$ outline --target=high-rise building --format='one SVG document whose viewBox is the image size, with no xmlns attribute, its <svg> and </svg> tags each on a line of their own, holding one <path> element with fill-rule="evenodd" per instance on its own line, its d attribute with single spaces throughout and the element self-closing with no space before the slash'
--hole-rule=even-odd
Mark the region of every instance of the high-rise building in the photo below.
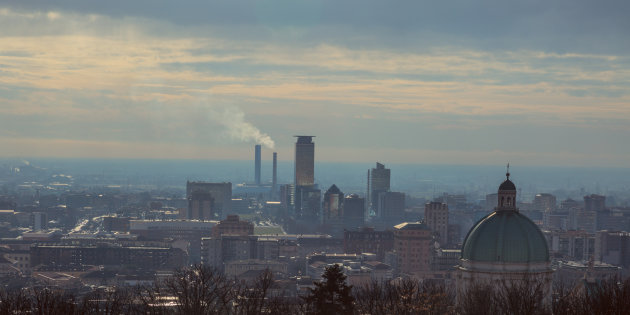
<svg viewBox="0 0 630 315">
<path fill-rule="evenodd" d="M 605 201 L 606 197 L 601 195 L 591 194 L 593 195 L 584 196 L 584 209 L 587 211 L 602 211 L 606 208 L 605 203 Z"/>
<path fill-rule="evenodd" d="M 333 220 L 337 219 L 341 220 L 343 215 L 343 207 L 344 195 L 337 186 L 333 184 L 326 192 L 324 196 L 322 211 L 323 213 L 321 219 L 323 223 Z"/>
<path fill-rule="evenodd" d="M 627 270 L 630 266 L 630 234 L 629 232 L 597 231 L 595 239 L 594 258 L 595 261 L 600 261 L 604 263 L 620 266 Z"/>
<path fill-rule="evenodd" d="M 316 219 L 319 217 L 321 205 L 321 192 L 314 183 L 314 144 L 312 140 L 313 136 L 294 136 L 298 138 L 295 145 L 295 193 L 294 208 L 296 216 L 309 220 Z"/>
<path fill-rule="evenodd" d="M 214 220 L 215 216 L 213 212 L 214 208 L 214 199 L 210 193 L 205 191 L 193 191 L 188 198 L 188 210 L 187 214 L 186 219 L 193 220 Z"/>
<path fill-rule="evenodd" d="M 448 228 L 449 212 L 447 203 L 437 202 L 430 202 L 425 204 L 425 208 L 424 219 L 425 222 L 433 232 L 436 236 L 436 240 L 443 246 L 447 245 L 449 241 L 448 238 Z"/>
<path fill-rule="evenodd" d="M 280 186 L 279 191 L 279 199 L 282 205 L 285 209 L 293 209 L 295 206 L 295 195 L 296 191 L 295 190 L 295 186 L 292 184 L 285 184 Z"/>
<path fill-rule="evenodd" d="M 294 136 L 298 138 L 295 145 L 295 186 L 310 186 L 314 185 L 314 144 L 312 140 L 313 136 Z"/>
<path fill-rule="evenodd" d="M 538 210 L 539 210 L 543 212 L 552 212 L 556 210 L 556 198 L 554 195 L 546 193 L 540 193 L 535 196 L 534 199 L 533 203 L 535 208 L 533 209 Z"/>
<path fill-rule="evenodd" d="M 257 144 L 256 146 L 255 144 L 255 184 L 260 186 L 261 182 L 261 145 Z"/>
<path fill-rule="evenodd" d="M 547 229 L 551 229 L 559 225 L 556 223 L 561 223 L 562 219 L 563 218 L 556 213 L 556 198 L 554 195 L 546 193 L 542 193 L 535 195 L 533 202 L 533 210 L 542 212 L 543 223 L 543 227 Z"/>
<path fill-rule="evenodd" d="M 344 229 L 352 230 L 356 230 L 364 226 L 365 218 L 365 199 L 360 197 L 355 194 L 351 194 L 346 196 L 344 202 L 343 209 L 344 225 Z"/>
<path fill-rule="evenodd" d="M 209 194 L 213 199 L 212 206 L 213 206 L 212 210 L 213 219 L 222 218 L 231 211 L 232 190 L 232 186 L 231 182 L 223 183 L 191 182 L 187 182 L 187 198 L 190 200 L 194 192 L 204 192 Z M 192 209 L 189 202 L 189 209 L 188 207 L 189 214 L 185 217 L 192 217 L 191 213 Z"/>
<path fill-rule="evenodd" d="M 405 222 L 395 226 L 393 231 L 394 237 L 394 248 L 397 258 L 397 264 L 400 273 L 411 275 L 421 275 L 422 273 L 429 272 L 432 259 L 432 240 L 431 231 L 427 225 L 421 222 Z"/>
<path fill-rule="evenodd" d="M 390 191 L 390 184 L 391 170 L 386 168 L 383 164 L 377 162 L 376 167 L 368 171 L 368 202 L 370 202 L 369 206 L 372 211 L 376 211 L 377 204 L 378 198 L 379 193 L 384 192 Z"/>
<path fill-rule="evenodd" d="M 380 192 L 377 197 L 376 210 L 377 216 L 381 218 L 386 220 L 391 219 L 395 220 L 404 218 L 405 202 L 405 194 L 401 192 L 391 192 Z"/>
<path fill-rule="evenodd" d="M 333 184 L 326 192 L 324 195 L 322 207 L 322 213 L 320 220 L 325 229 L 329 231 L 334 236 L 341 236 L 343 232 L 343 209 L 344 195 L 337 186 Z"/>
<path fill-rule="evenodd" d="M 295 189 L 296 192 L 295 197 L 295 211 L 297 216 L 305 220 L 310 221 L 314 220 L 316 223 L 319 219 L 321 206 L 321 190 L 315 185 L 310 186 L 296 186 Z"/>
</svg>

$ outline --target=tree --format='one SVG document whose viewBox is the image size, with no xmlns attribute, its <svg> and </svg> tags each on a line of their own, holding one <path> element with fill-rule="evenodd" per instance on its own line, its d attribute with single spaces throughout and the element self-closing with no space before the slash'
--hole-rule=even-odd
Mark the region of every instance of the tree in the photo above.
<svg viewBox="0 0 630 315">
<path fill-rule="evenodd" d="M 195 265 L 193 267 L 177 270 L 173 276 L 165 280 L 163 284 L 165 293 L 175 296 L 177 300 L 176 312 L 180 314 L 229 314 L 231 311 L 231 303 L 234 298 L 234 283 L 221 274 L 215 269 L 200 265 Z"/>
<path fill-rule="evenodd" d="M 308 306 L 308 312 L 314 314 L 352 314 L 354 311 L 354 298 L 351 294 L 352 286 L 346 285 L 346 278 L 340 265 L 336 264 L 326 268 L 323 277 L 324 281 L 314 282 L 315 288 L 310 290 L 310 294 L 304 298 L 305 301 Z"/>
</svg>

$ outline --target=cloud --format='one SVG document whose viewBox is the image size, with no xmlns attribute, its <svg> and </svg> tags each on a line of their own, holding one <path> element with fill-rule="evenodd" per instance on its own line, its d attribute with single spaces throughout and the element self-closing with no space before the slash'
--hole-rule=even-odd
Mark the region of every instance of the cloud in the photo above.
<svg viewBox="0 0 630 315">
<path fill-rule="evenodd" d="M 222 34 L 227 38 L 261 39 L 267 41 L 292 39 L 299 42 L 315 43 L 325 41 L 339 45 L 386 46 L 405 49 L 425 47 L 436 44 L 440 46 L 451 44 L 491 50 L 517 50 L 528 49 L 551 52 L 573 52 L 622 53 L 628 50 L 630 43 L 628 39 L 630 4 L 623 0 L 592 1 L 588 0 L 530 1 L 509 1 L 485 0 L 474 2 L 459 0 L 445 2 L 408 0 L 397 1 L 395 5 L 375 0 L 351 0 L 342 2 L 331 0 L 271 0 L 265 1 L 247 0 L 236 3 L 228 0 L 206 1 L 193 0 L 174 2 L 166 0 L 145 0 L 133 1 L 111 0 L 106 2 L 71 0 L 50 1 L 42 0 L 29 1 L 7 0 L 2 4 L 18 12 L 68 12 L 86 16 L 105 16 L 114 19 L 139 19 L 163 21 L 171 25 L 167 28 L 153 30 L 169 33 L 168 29 L 179 28 L 205 35 Z"/>
<path fill-rule="evenodd" d="M 260 143 L 283 150 L 291 143 L 290 135 L 303 130 L 316 135 L 324 143 L 350 142 L 357 151 L 379 144 L 399 153 L 409 142 L 429 150 L 452 150 L 457 145 L 491 151 L 516 136 L 530 152 L 551 152 L 556 145 L 566 152 L 582 152 L 579 143 L 553 144 L 570 138 L 562 128 L 588 138 L 591 132 L 602 139 L 617 139 L 620 135 L 630 135 L 630 96 L 626 92 L 630 86 L 630 59 L 627 52 L 549 51 L 542 46 L 482 47 L 459 40 L 451 42 L 418 40 L 421 48 L 387 44 L 383 41 L 370 41 L 372 28 L 361 23 L 378 5 L 361 9 L 346 23 L 325 14 L 315 16 L 292 29 L 292 20 L 262 27 L 265 36 L 219 34 L 228 21 L 183 21 L 175 16 L 160 20 L 158 11 L 146 13 L 132 10 L 127 14 L 103 8 L 77 4 L 75 8 L 45 5 L 33 10 L 18 4 L 13 8 L 0 10 L 0 48 L 0 131 L 18 139 L 67 139 L 75 147 L 90 143 L 127 143 L 123 148 L 139 150 L 153 144 L 156 148 L 206 146 L 235 148 L 243 142 Z M 374 26 L 402 30 L 398 41 L 429 32 L 445 31 L 444 27 L 405 26 L 380 20 Z M 266 20 L 249 21 L 249 7 L 233 23 L 237 32 L 258 29 Z M 603 141 L 600 150 L 619 156 L 627 153 L 610 141 Z M 334 27 L 340 22 L 339 34 L 315 38 L 311 32 Z M 549 134 L 539 149 L 537 129 Z M 331 4 L 323 1 L 316 9 L 326 13 Z M 539 16 L 535 10 L 518 19 Z M 493 30 L 490 36 L 505 36 L 501 30 Z M 135 149 L 131 144 L 148 143 Z M 376 28 L 377 35 L 389 31 Z M 353 159 L 350 153 L 339 156 Z M 195 150 L 181 149 L 193 155 Z M 129 156 L 143 155 L 134 151 Z"/>
</svg>

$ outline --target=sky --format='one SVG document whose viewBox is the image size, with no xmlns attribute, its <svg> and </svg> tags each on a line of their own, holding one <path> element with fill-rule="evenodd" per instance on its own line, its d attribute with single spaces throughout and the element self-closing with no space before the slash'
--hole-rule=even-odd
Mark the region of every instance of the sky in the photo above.
<svg viewBox="0 0 630 315">
<path fill-rule="evenodd" d="M 65 157 L 189 159 L 252 159 L 255 143 L 262 143 L 265 160 L 276 150 L 280 160 L 292 160 L 295 135 L 315 135 L 317 161 L 485 165 L 549 165 L 630 167 L 630 1 L 539 1 L 416 1 L 332 0 L 222 1 L 166 1 L 4 0 L 0 2 L 0 148 L 0 157 Z"/>
</svg>

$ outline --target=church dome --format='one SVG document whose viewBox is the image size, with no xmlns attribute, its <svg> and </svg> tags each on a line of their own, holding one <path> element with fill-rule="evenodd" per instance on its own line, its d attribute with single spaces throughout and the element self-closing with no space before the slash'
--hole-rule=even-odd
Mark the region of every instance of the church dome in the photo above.
<svg viewBox="0 0 630 315">
<path fill-rule="evenodd" d="M 506 191 L 516 191 L 516 188 L 514 184 L 511 180 L 507 179 L 499 186 L 499 190 Z"/>
<path fill-rule="evenodd" d="M 546 239 L 540 230 L 530 219 L 516 211 L 495 211 L 480 220 L 469 232 L 464 241 L 461 258 L 465 260 L 485 262 L 518 263 L 547 262 L 549 261 L 548 249 Z"/>
</svg>

